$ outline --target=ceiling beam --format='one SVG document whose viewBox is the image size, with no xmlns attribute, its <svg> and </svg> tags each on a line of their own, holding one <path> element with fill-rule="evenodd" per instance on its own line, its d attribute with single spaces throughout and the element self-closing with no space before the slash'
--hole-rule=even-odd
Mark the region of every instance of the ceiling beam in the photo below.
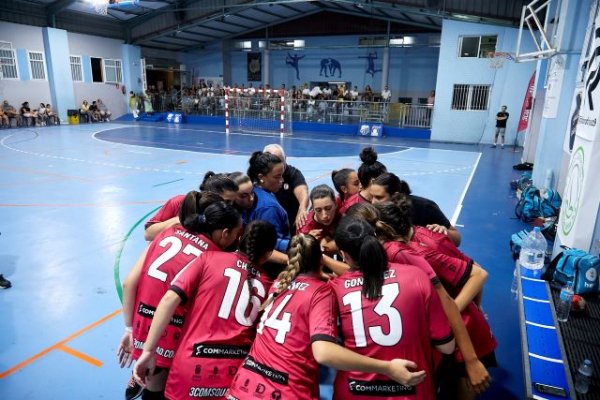
<svg viewBox="0 0 600 400">
<path fill-rule="evenodd" d="M 57 13 L 65 9 L 76 2 L 78 0 L 57 0 L 57 1 L 50 3 L 47 7 L 46 5 L 46 10 L 47 14 L 52 15 Z"/>
<path fill-rule="evenodd" d="M 282 17 L 274 12 L 268 11 L 260 7 L 257 7 L 252 10 L 258 12 L 274 17 L 279 18 Z"/>
<path fill-rule="evenodd" d="M 206 37 L 216 39 L 220 39 L 220 37 L 218 36 L 213 35 L 205 33 L 196 32 L 187 30 L 183 30 L 182 29 L 181 34 L 187 34 L 191 35 L 198 36 Z"/>
</svg>

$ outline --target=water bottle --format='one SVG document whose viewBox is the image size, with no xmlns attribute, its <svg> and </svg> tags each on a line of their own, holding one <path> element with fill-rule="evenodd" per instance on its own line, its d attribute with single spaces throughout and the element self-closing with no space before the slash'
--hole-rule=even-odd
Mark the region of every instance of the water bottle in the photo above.
<svg viewBox="0 0 600 400">
<path fill-rule="evenodd" d="M 547 248 L 547 242 L 541 232 L 539 227 L 535 227 L 522 242 L 519 260 L 519 264 L 525 268 L 532 270 L 541 270 L 544 266 L 545 255 Z"/>
<path fill-rule="evenodd" d="M 561 290 L 559 298 L 559 303 L 556 309 L 557 320 L 560 322 L 567 322 L 572 303 L 572 300 L 574 293 L 572 281 L 568 281 L 567 283 Z"/>
<path fill-rule="evenodd" d="M 511 288 L 511 293 L 513 298 L 516 299 L 518 298 L 518 283 L 517 278 L 518 280 L 516 266 L 513 273 L 513 278 Z"/>
<path fill-rule="evenodd" d="M 578 369 L 577 375 L 575 381 L 575 388 L 576 392 L 581 394 L 585 394 L 589 391 L 589 387 L 593 371 L 592 363 L 589 359 L 585 359 L 581 364 Z"/>
</svg>

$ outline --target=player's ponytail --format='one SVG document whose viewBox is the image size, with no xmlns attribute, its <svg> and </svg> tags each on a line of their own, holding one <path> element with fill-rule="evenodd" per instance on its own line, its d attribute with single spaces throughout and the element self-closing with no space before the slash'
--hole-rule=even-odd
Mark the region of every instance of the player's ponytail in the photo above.
<svg viewBox="0 0 600 400">
<path fill-rule="evenodd" d="M 360 270 L 363 274 L 364 282 L 362 292 L 367 299 L 375 299 L 381 296 L 381 292 L 384 280 L 384 274 L 387 269 L 387 257 L 384 249 L 376 237 L 374 229 L 371 225 L 361 218 L 351 217 L 345 216 L 341 221 L 336 231 L 335 237 L 335 241 L 339 249 L 348 254 L 354 262 L 353 268 Z"/>
<path fill-rule="evenodd" d="M 288 266 L 279 275 L 276 290 L 265 302 L 260 309 L 263 310 L 281 293 L 287 289 L 289 285 L 293 282 L 300 273 L 315 272 L 319 271 L 322 254 L 320 247 L 319 241 L 310 235 L 300 234 L 292 238 L 288 252 Z"/>
<path fill-rule="evenodd" d="M 219 201 L 211 204 L 205 208 L 203 213 L 190 215 L 183 223 L 183 226 L 189 231 L 203 234 L 209 237 L 211 237 L 214 231 L 221 229 L 233 229 L 241 225 L 242 221 L 240 214 L 232 205 L 227 204 L 222 201 Z"/>
<path fill-rule="evenodd" d="M 371 147 L 367 147 L 362 149 L 360 156 L 361 161 L 363 162 L 359 168 L 357 173 L 358 177 L 363 189 L 368 188 L 371 183 L 371 180 L 376 178 L 380 175 L 387 172 L 386 166 L 377 160 L 377 152 Z"/>
<path fill-rule="evenodd" d="M 179 219 L 182 225 L 187 229 L 191 229 L 189 225 L 199 214 L 203 214 L 205 209 L 210 205 L 223 200 L 217 193 L 206 192 L 190 191 L 185 197 L 179 212 Z M 188 225 L 186 227 L 186 221 L 188 221 Z"/>
</svg>

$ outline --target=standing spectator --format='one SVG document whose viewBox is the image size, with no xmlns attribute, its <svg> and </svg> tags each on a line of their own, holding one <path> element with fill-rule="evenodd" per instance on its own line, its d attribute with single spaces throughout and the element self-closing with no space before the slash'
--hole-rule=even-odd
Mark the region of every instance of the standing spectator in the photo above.
<svg viewBox="0 0 600 400">
<path fill-rule="evenodd" d="M 427 98 L 427 119 L 429 124 L 431 124 L 431 119 L 435 101 L 435 90 L 432 90 L 430 94 Z"/>
<path fill-rule="evenodd" d="M 496 118 L 496 128 L 494 142 L 491 147 L 494 148 L 497 146 L 499 135 L 500 137 L 500 142 L 501 148 L 504 148 L 505 132 L 507 121 L 509 117 L 509 113 L 507 111 L 507 106 L 503 105 L 500 112 L 497 113 Z"/>
<path fill-rule="evenodd" d="M 285 165 L 285 169 L 283 175 L 283 184 L 281 188 L 275 195 L 278 201 L 288 214 L 289 225 L 291 229 L 290 232 L 294 232 L 305 223 L 308 212 L 309 201 L 308 188 L 305 178 L 300 170 L 286 163 L 286 156 L 282 147 L 277 144 L 268 144 L 263 150 L 263 152 L 272 154 L 278 157 Z"/>
<path fill-rule="evenodd" d="M 129 96 L 130 94 L 129 99 L 128 104 L 129 102 L 129 107 L 133 115 L 134 119 L 136 119 L 137 120 L 139 116 L 138 99 L 134 92 L 130 90 Z"/>
<path fill-rule="evenodd" d="M 100 117 L 100 119 L 106 122 L 110 122 L 110 118 L 112 114 L 107 108 L 105 104 L 103 103 L 101 99 L 97 99 L 96 105 L 97 105 L 99 111 Z"/>
<path fill-rule="evenodd" d="M 372 102 L 373 100 L 373 93 L 372 88 L 368 85 L 366 85 L 363 92 L 362 96 L 362 100 L 365 102 Z"/>
<path fill-rule="evenodd" d="M 388 87 L 387 84 L 381 94 L 383 102 L 390 103 L 392 94 Z"/>
</svg>

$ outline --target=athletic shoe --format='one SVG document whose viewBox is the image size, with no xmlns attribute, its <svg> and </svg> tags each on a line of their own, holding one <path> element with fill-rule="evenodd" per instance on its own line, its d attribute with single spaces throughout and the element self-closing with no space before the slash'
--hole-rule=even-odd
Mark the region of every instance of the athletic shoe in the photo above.
<svg viewBox="0 0 600 400">
<path fill-rule="evenodd" d="M 496 148 L 496 144 L 494 144 L 489 147 L 493 148 Z"/>
<path fill-rule="evenodd" d="M 501 146 L 501 149 L 505 148 L 504 147 L 503 143 Z"/>
<path fill-rule="evenodd" d="M 7 289 L 12 287 L 12 286 L 11 282 L 3 277 L 4 276 L 0 274 L 0 289 Z"/>
<path fill-rule="evenodd" d="M 144 388 L 137 383 L 132 374 L 132 376 L 129 381 L 125 393 L 125 400 L 131 400 L 139 398 L 141 396 Z"/>
</svg>

